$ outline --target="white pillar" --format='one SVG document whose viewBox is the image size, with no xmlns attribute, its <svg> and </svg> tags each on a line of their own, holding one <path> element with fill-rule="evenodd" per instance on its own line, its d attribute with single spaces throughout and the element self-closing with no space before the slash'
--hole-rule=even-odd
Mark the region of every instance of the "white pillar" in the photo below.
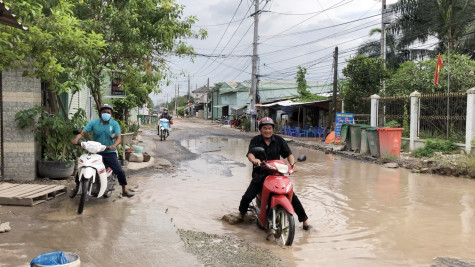
<svg viewBox="0 0 475 267">
<path fill-rule="evenodd" d="M 475 140 L 475 88 L 470 88 L 472 89 L 467 90 L 467 104 L 466 125 L 466 140 L 465 149 L 468 155 L 471 151 L 471 144 L 472 140 Z"/>
<path fill-rule="evenodd" d="M 415 146 L 415 140 L 418 139 L 418 133 L 419 117 L 419 113 L 420 99 L 421 95 L 419 92 L 415 91 L 410 95 L 411 99 L 411 103 L 410 120 L 410 150 L 414 150 Z"/>
<path fill-rule="evenodd" d="M 378 125 L 378 113 L 379 101 L 380 97 L 376 94 L 375 94 L 371 96 L 371 126 L 373 127 L 377 127 Z"/>
</svg>

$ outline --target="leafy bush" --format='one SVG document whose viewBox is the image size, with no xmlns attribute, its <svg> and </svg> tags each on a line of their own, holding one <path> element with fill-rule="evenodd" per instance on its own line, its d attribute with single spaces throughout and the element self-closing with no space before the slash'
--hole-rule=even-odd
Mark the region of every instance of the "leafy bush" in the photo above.
<svg viewBox="0 0 475 267">
<path fill-rule="evenodd" d="M 184 111 L 186 107 L 187 109 L 187 105 L 183 106 L 182 106 L 177 109 L 177 111 L 178 115 L 183 117 L 184 115 Z"/>
<path fill-rule="evenodd" d="M 71 141 L 75 136 L 72 131 L 79 129 L 82 129 L 87 123 L 85 110 L 80 109 L 68 120 L 59 115 L 50 114 L 44 111 L 39 105 L 30 109 L 18 112 L 15 116 L 15 121 L 17 121 L 19 128 L 34 126 L 36 140 L 40 141 L 44 161 L 45 160 L 58 161 L 62 161 L 62 162 L 75 160 L 80 151 L 79 147 L 71 145 Z"/>
<path fill-rule="evenodd" d="M 412 155 L 419 158 L 424 157 L 431 157 L 433 156 L 435 152 L 441 152 L 444 154 L 452 154 L 458 152 L 460 149 L 454 142 L 449 140 L 435 139 L 427 139 L 425 143 L 424 147 L 419 148 L 414 150 L 412 153 Z"/>
<path fill-rule="evenodd" d="M 243 130 L 247 132 L 250 131 L 250 127 L 251 123 L 250 119 L 246 117 L 245 119 L 244 117 L 242 124 Z"/>
<path fill-rule="evenodd" d="M 135 124 L 132 124 L 128 126 L 128 131 L 130 132 L 134 132 L 132 133 L 137 134 L 140 127 L 139 125 L 134 123 Z"/>
<path fill-rule="evenodd" d="M 400 127 L 400 125 L 397 121 L 393 120 L 388 122 L 382 127 Z"/>
</svg>

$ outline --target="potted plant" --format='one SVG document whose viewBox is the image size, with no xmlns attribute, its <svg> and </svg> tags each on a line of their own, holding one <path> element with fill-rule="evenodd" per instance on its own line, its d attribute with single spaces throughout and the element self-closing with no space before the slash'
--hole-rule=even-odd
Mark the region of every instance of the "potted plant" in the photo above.
<svg viewBox="0 0 475 267">
<path fill-rule="evenodd" d="M 70 143 L 74 137 L 73 130 L 80 129 L 87 123 L 85 111 L 80 109 L 69 120 L 64 118 L 58 114 L 50 114 L 42 110 L 42 108 L 38 106 L 30 109 L 18 112 L 15 116 L 15 121 L 17 121 L 19 128 L 34 126 L 35 136 L 36 140 L 41 144 L 41 158 L 38 162 L 38 173 L 40 177 L 57 178 L 65 178 L 73 174 L 77 156 L 80 155 L 80 147 L 74 146 Z"/>
<path fill-rule="evenodd" d="M 139 130 L 140 126 L 137 124 L 130 124 L 128 128 L 129 132 L 133 133 L 133 140 L 136 140 Z"/>
</svg>

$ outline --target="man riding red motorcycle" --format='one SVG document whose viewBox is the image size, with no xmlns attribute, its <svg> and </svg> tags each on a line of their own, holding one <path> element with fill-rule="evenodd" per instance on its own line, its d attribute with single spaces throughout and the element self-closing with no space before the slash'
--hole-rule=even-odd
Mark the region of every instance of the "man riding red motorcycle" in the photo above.
<svg viewBox="0 0 475 267">
<path fill-rule="evenodd" d="M 255 155 L 251 152 L 254 147 L 262 147 L 265 151 L 265 155 L 267 155 L 267 160 L 279 160 L 281 157 L 287 159 L 295 172 L 295 159 L 285 140 L 281 137 L 273 134 L 274 123 L 272 119 L 268 117 L 264 117 L 259 122 L 258 126 L 261 134 L 252 138 L 249 147 L 247 156 L 249 161 L 253 164 L 252 180 L 246 191 L 242 197 L 239 207 L 240 214 L 242 219 L 246 213 L 251 202 L 262 189 L 265 178 L 269 175 L 269 172 L 264 169 L 259 167 L 264 158 L 259 158 L 263 155 Z M 303 223 L 303 230 L 310 230 L 311 226 L 308 222 L 308 218 L 302 205 L 295 193 L 294 192 L 291 202 L 299 221 Z"/>
</svg>

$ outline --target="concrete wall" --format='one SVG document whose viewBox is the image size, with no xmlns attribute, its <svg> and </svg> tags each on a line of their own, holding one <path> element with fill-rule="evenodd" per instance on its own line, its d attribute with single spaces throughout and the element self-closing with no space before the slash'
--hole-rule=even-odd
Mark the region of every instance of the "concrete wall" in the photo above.
<svg viewBox="0 0 475 267">
<path fill-rule="evenodd" d="M 19 111 L 27 109 L 41 104 L 41 84 L 39 80 L 31 77 L 22 77 L 23 69 L 17 69 L 19 70 L 3 71 L 2 75 L 3 122 L 4 168 L 4 180 L 16 180 L 27 181 L 36 179 L 36 161 L 39 157 L 40 152 L 39 147 L 35 142 L 33 128 L 19 129 L 15 120 L 15 114 Z"/>
</svg>

